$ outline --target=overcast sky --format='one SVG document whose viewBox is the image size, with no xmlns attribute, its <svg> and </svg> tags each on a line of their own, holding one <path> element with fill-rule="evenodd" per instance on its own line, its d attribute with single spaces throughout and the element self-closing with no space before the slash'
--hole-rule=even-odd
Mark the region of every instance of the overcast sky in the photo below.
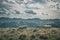
<svg viewBox="0 0 60 40">
<path fill-rule="evenodd" d="M 59 18 L 60 20 L 60 0 L 0 0 L 0 17 L 4 17 L 15 18 L 34 18 L 47 19 L 54 19 Z"/>
</svg>

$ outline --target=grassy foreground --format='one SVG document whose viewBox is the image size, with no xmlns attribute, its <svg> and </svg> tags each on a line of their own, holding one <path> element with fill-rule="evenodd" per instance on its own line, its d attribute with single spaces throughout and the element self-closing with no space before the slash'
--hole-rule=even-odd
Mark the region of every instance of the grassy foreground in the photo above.
<svg viewBox="0 0 60 40">
<path fill-rule="evenodd" d="M 0 40 L 60 40 L 60 28 L 31 28 L 24 27 L 20 28 L 0 28 Z"/>
</svg>

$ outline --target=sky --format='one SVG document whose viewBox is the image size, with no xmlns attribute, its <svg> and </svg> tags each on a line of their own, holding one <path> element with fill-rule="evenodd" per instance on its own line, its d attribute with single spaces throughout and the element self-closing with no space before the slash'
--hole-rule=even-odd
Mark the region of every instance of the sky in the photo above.
<svg viewBox="0 0 60 40">
<path fill-rule="evenodd" d="M 47 19 L 60 19 L 60 0 L 0 0 L 0 17 L 4 17 L 13 18 L 22 18 L 26 19 L 30 18 L 34 18 Z"/>
</svg>

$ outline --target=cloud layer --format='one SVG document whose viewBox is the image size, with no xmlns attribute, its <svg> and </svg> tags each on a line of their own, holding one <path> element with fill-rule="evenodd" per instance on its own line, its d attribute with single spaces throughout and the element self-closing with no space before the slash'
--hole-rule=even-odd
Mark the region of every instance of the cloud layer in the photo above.
<svg viewBox="0 0 60 40">
<path fill-rule="evenodd" d="M 54 19 L 59 18 L 60 20 L 60 0 L 0 0 L 0 17 L 4 17 L 15 18 L 34 18 L 47 19 Z"/>
</svg>

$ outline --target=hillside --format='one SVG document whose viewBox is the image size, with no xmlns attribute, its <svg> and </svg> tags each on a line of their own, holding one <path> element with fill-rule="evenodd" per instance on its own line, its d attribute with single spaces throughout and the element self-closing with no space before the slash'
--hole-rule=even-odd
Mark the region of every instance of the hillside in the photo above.
<svg viewBox="0 0 60 40">
<path fill-rule="evenodd" d="M 51 28 L 45 27 L 47 28 L 43 27 L 45 28 L 32 28 L 22 27 L 20 28 L 0 28 L 0 40 L 60 40 L 60 28 Z"/>
</svg>

